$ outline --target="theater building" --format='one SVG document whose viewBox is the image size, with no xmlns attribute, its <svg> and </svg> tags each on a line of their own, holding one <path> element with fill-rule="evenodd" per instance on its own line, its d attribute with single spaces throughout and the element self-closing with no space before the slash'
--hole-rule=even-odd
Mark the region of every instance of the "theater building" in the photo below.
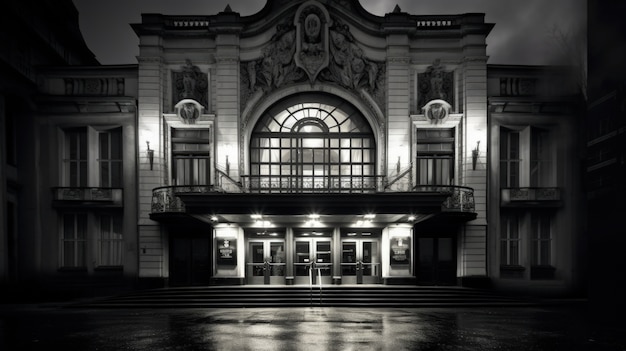
<svg viewBox="0 0 626 351">
<path fill-rule="evenodd" d="M 20 260 L 31 261 L 16 278 L 32 273 L 46 281 L 124 281 L 141 286 L 355 284 L 468 285 L 558 294 L 575 291 L 582 278 L 580 262 L 582 212 L 579 205 L 578 122 L 574 89 L 565 68 L 489 65 L 485 40 L 495 25 L 484 22 L 484 14 L 418 15 L 405 13 L 398 7 L 381 17 L 369 13 L 356 1 L 269 1 L 257 14 L 242 16 L 228 8 L 217 14 L 166 15 L 145 13 L 132 27 L 140 40 L 138 64 L 122 66 L 91 65 L 40 67 L 31 129 L 23 137 L 35 146 L 28 149 L 33 174 L 15 180 L 28 203 L 10 205 L 11 211 L 22 211 L 8 238 L 27 230 L 33 239 L 19 243 Z M 7 148 L 20 148 L 18 140 L 11 140 Z M 29 214 L 36 215 L 39 224 L 30 224 Z"/>
</svg>

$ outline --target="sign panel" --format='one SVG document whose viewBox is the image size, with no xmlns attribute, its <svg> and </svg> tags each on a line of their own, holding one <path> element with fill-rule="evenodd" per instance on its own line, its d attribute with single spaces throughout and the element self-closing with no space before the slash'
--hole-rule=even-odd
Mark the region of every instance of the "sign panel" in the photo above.
<svg viewBox="0 0 626 351">
<path fill-rule="evenodd" d="M 406 237 L 401 238 L 391 238 L 390 249 L 390 265 L 410 265 L 410 238 Z"/>
<path fill-rule="evenodd" d="M 236 249 L 237 245 L 235 238 L 219 238 L 217 248 L 217 265 L 228 265 L 237 266 L 237 253 Z"/>
</svg>

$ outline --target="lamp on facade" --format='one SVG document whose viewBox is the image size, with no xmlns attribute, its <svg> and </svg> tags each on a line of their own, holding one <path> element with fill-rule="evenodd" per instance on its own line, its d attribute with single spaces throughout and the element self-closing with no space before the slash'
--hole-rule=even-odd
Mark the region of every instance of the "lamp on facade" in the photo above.
<svg viewBox="0 0 626 351">
<path fill-rule="evenodd" d="M 146 141 L 147 145 L 147 155 L 149 162 L 150 166 L 150 170 L 153 170 L 154 156 L 154 150 L 150 149 L 150 145 L 149 147 L 150 142 L 148 141 Z"/>
<path fill-rule="evenodd" d="M 479 147 L 480 141 L 477 141 L 476 147 L 472 150 L 472 169 L 475 170 L 476 170 L 477 162 L 479 155 Z"/>
</svg>

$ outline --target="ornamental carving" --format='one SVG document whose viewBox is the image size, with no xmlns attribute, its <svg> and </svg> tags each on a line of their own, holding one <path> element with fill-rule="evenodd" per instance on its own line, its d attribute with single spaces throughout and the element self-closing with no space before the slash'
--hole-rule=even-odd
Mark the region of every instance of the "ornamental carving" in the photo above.
<svg viewBox="0 0 626 351">
<path fill-rule="evenodd" d="M 300 7 L 296 13 L 295 18 L 295 23 L 297 39 L 296 47 L 295 60 L 296 65 L 305 71 L 312 85 L 321 70 L 328 66 L 329 60 L 329 50 L 328 46 L 329 29 L 329 16 L 327 11 L 315 2 L 307 2 Z"/>
<path fill-rule="evenodd" d="M 453 105 L 453 72 L 445 71 L 445 66 L 441 65 L 440 60 L 437 59 L 427 68 L 425 72 L 418 74 L 418 107 L 423 108 L 428 101 L 437 100 L 443 100 Z"/>
<path fill-rule="evenodd" d="M 327 43 L 322 39 L 326 23 L 319 16 L 319 7 L 312 6 L 315 10 L 303 15 L 302 32 L 298 31 L 293 21 L 286 21 L 277 26 L 277 30 L 267 47 L 263 50 L 261 58 L 251 61 L 241 63 L 241 103 L 245 104 L 255 92 L 267 93 L 286 86 L 307 81 L 311 83 L 320 82 L 338 85 L 358 94 L 368 94 L 381 111 L 385 111 L 385 62 L 375 62 L 367 58 L 350 32 L 348 26 L 333 18 L 326 34 Z M 325 52 L 329 63 L 317 66 L 322 60 Z M 309 37 L 306 32 L 306 18 L 309 18 Z M 315 15 L 321 20 L 318 24 Z M 323 50 L 326 44 L 329 50 Z M 246 107 L 242 105 L 242 110 Z"/>
<path fill-rule="evenodd" d="M 195 124 L 195 123 L 202 113 L 202 105 L 198 102 L 192 99 L 184 99 L 175 104 L 175 110 L 177 115 L 183 123 L 188 124 Z"/>
<path fill-rule="evenodd" d="M 430 101 L 423 107 L 424 114 L 427 118 L 432 123 L 436 124 L 442 122 L 449 116 L 451 105 L 447 102 L 443 100 L 439 99 L 434 100 Z"/>
<path fill-rule="evenodd" d="M 197 66 L 193 65 L 188 58 L 185 65 L 181 67 L 181 71 L 176 71 L 172 73 L 173 77 L 173 101 L 178 102 L 184 99 L 191 99 L 197 101 L 206 109 L 208 109 L 208 76 L 200 70 Z"/>
</svg>

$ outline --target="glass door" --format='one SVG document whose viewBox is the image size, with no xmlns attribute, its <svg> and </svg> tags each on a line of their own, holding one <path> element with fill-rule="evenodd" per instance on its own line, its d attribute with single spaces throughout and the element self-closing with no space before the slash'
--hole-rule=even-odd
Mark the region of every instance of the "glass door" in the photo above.
<svg viewBox="0 0 626 351">
<path fill-rule="evenodd" d="M 295 243 L 294 271 L 296 284 L 319 284 L 319 278 L 323 284 L 330 284 L 332 275 L 332 242 L 331 238 L 296 238 Z M 312 275 L 310 277 L 310 269 L 313 269 Z"/>
<path fill-rule="evenodd" d="M 346 284 L 375 284 L 380 283 L 381 269 L 380 259 L 379 240 L 375 239 L 351 239 L 349 240 L 343 240 L 341 245 L 342 251 L 341 255 L 342 263 L 341 261 L 342 282 Z"/>
<path fill-rule="evenodd" d="M 248 243 L 248 248 L 246 268 L 246 272 L 247 284 L 285 284 L 285 272 L 286 264 L 284 246 L 284 240 L 250 240 Z"/>
</svg>

